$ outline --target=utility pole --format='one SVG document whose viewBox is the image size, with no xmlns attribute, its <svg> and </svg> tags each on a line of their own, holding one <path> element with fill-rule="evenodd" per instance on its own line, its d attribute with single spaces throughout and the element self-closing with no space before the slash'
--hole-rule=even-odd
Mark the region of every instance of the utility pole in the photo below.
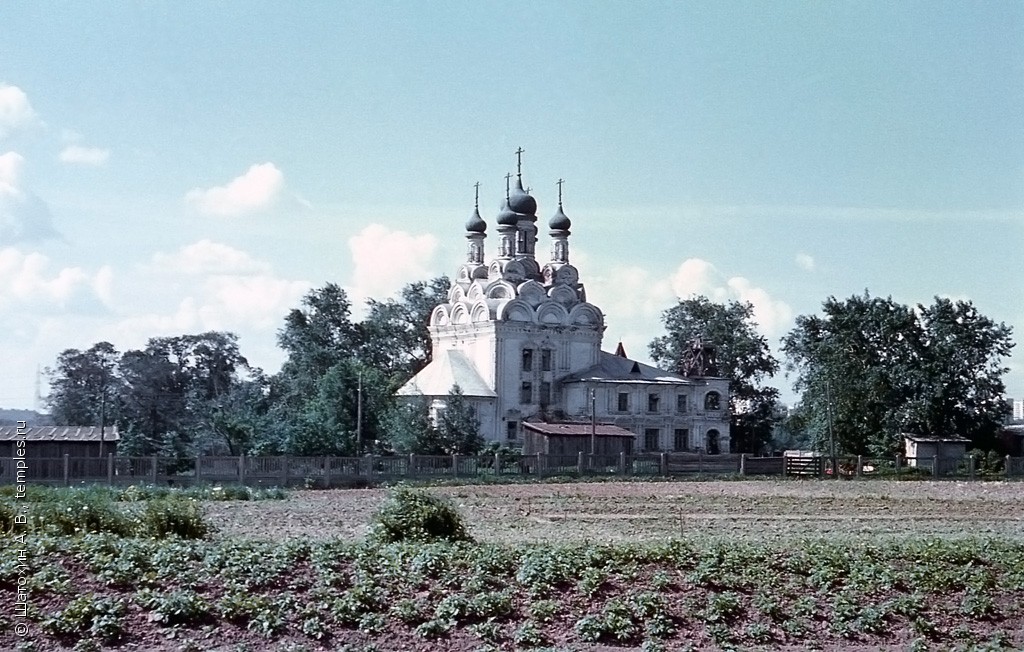
<svg viewBox="0 0 1024 652">
<path fill-rule="evenodd" d="M 833 423 L 832 405 L 830 387 L 830 375 L 826 377 L 826 407 L 829 433 L 832 474 L 834 479 L 838 479 L 838 474 L 836 452 L 836 446 Z"/>
<path fill-rule="evenodd" d="M 362 453 L 362 381 L 362 372 L 360 369 L 358 373 L 357 396 L 357 422 L 356 426 L 357 440 L 357 455 Z"/>
<path fill-rule="evenodd" d="M 590 390 L 591 433 L 590 450 L 591 457 L 595 454 L 596 450 L 596 390 L 592 387 Z M 591 465 L 593 465 L 593 458 L 591 458 Z"/>
</svg>

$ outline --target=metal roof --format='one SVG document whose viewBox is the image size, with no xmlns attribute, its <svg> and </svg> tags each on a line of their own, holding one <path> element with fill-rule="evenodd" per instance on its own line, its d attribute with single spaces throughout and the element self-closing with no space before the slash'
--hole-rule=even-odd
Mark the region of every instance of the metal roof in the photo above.
<svg viewBox="0 0 1024 652">
<path fill-rule="evenodd" d="M 902 436 L 906 439 L 916 443 L 971 443 L 970 439 L 955 436 L 949 437 L 942 437 L 928 436 L 905 433 Z"/>
<path fill-rule="evenodd" d="M 594 435 L 600 437 L 621 437 L 636 438 L 635 432 L 610 424 L 597 424 L 593 426 L 589 423 L 569 423 L 523 422 L 523 428 L 549 436 L 589 436 Z"/>
<path fill-rule="evenodd" d="M 101 428 L 97 426 L 40 426 L 21 428 L 14 426 L 0 426 L 0 441 L 15 441 L 20 439 L 28 441 L 83 442 L 99 442 L 101 437 Z M 119 440 L 120 436 L 116 426 L 105 427 L 103 434 L 103 441 L 114 442 Z"/>
<path fill-rule="evenodd" d="M 465 396 L 494 398 L 496 394 L 486 383 L 470 360 L 461 352 L 454 350 L 441 350 L 431 362 L 397 391 L 398 396 L 447 396 L 454 385 L 458 385 Z"/>
<path fill-rule="evenodd" d="M 677 385 L 692 385 L 696 384 L 694 380 L 683 376 L 638 362 L 625 357 L 601 351 L 598 364 L 567 376 L 561 382 L 610 382 L 627 384 L 632 383 L 657 383 Z"/>
</svg>

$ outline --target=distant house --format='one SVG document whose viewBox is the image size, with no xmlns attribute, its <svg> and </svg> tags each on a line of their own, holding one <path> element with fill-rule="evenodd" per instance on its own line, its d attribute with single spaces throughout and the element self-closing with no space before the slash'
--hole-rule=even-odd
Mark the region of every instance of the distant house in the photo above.
<svg viewBox="0 0 1024 652">
<path fill-rule="evenodd" d="M 636 437 L 635 433 L 615 425 L 580 423 L 535 423 L 527 422 L 522 424 L 524 437 L 523 454 L 530 455 L 539 453 L 560 456 L 575 456 L 580 453 L 604 456 L 608 455 L 631 454 Z"/>
<path fill-rule="evenodd" d="M 934 437 L 905 434 L 903 435 L 905 443 L 905 457 L 907 458 L 908 466 L 935 471 L 934 465 L 937 458 L 939 466 L 937 472 L 942 474 L 954 472 L 966 454 L 967 446 L 972 442 L 968 439 L 960 437 Z"/>
<path fill-rule="evenodd" d="M 116 449 L 120 436 L 116 426 L 102 428 L 94 426 L 33 426 L 20 429 L 16 426 L 0 426 L 0 457 L 9 459 L 15 456 L 15 446 L 18 439 L 25 439 L 25 457 L 30 458 L 55 458 L 62 457 L 66 454 L 73 458 L 98 457 L 116 453 Z"/>
</svg>

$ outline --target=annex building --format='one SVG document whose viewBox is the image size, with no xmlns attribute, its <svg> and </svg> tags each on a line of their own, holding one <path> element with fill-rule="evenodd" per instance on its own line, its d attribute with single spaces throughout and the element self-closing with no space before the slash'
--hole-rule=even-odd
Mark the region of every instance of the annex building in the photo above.
<svg viewBox="0 0 1024 652">
<path fill-rule="evenodd" d="M 523 188 L 521 151 L 515 183 L 506 176 L 506 196 L 494 221 L 497 243 L 495 258 L 485 259 L 486 222 L 479 213 L 479 183 L 475 210 L 466 224 L 466 259 L 457 270 L 446 302 L 434 308 L 429 321 L 433 360 L 397 392 L 400 396 L 428 399 L 433 413 L 443 409 L 448 392 L 457 384 L 476 411 L 484 440 L 521 447 L 527 424 L 575 424 L 581 434 L 592 421 L 626 430 L 634 436 L 629 448 L 634 451 L 701 451 L 714 454 L 730 452 L 728 380 L 707 374 L 708 368 L 697 365 L 684 375 L 666 371 L 627 358 L 620 344 L 616 353 L 601 351 L 605 319 L 599 307 L 589 302 L 577 269 L 570 263 L 570 221 L 563 209 L 561 179 L 558 184 L 558 207 L 548 222 L 550 246 L 542 261 L 537 254 L 537 201 Z"/>
</svg>

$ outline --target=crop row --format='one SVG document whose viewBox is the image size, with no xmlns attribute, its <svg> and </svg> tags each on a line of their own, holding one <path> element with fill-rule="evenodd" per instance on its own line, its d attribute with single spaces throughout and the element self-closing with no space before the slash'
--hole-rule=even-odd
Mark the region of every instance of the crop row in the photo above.
<svg viewBox="0 0 1024 652">
<path fill-rule="evenodd" d="M 856 641 L 867 645 L 898 642 L 920 649 L 1010 649 L 1021 644 L 1005 633 L 1024 631 L 1024 545 L 998 540 L 920 540 L 889 543 L 813 540 L 772 546 L 681 540 L 654 546 L 606 545 L 512 547 L 470 543 L 365 544 L 120 538 L 106 533 L 74 537 L 34 536 L 28 538 L 28 580 L 37 649 L 76 644 L 81 651 L 159 637 L 204 637 L 204 646 L 238 640 L 239 649 L 266 649 L 270 644 L 309 649 L 369 649 L 385 634 L 391 642 L 473 641 L 481 649 L 526 649 L 598 643 L 643 646 L 646 650 L 822 644 Z M 0 563 L 0 592 L 12 595 L 22 570 L 12 560 Z M 0 648 L 14 643 L 11 619 L 0 617 Z"/>
</svg>

